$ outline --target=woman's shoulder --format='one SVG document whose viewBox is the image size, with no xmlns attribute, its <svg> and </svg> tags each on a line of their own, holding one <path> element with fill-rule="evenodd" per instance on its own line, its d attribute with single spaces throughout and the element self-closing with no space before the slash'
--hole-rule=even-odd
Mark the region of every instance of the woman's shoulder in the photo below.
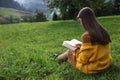
<svg viewBox="0 0 120 80">
<path fill-rule="evenodd" d="M 82 36 L 82 41 L 83 43 L 87 43 L 91 42 L 91 38 L 88 32 L 85 32 Z"/>
</svg>

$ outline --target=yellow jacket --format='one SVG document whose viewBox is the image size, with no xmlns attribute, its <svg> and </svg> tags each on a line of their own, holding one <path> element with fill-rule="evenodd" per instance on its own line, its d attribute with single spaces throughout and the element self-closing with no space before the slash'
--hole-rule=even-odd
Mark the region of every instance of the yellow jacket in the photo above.
<svg viewBox="0 0 120 80">
<path fill-rule="evenodd" d="M 76 68 L 85 73 L 96 73 L 103 70 L 107 68 L 111 65 L 112 59 L 110 52 L 110 44 L 104 45 L 98 44 L 92 45 L 91 42 L 88 41 L 87 43 L 83 41 L 83 43 L 80 49 L 78 51 L 77 49 L 75 53 L 76 59 Z"/>
</svg>

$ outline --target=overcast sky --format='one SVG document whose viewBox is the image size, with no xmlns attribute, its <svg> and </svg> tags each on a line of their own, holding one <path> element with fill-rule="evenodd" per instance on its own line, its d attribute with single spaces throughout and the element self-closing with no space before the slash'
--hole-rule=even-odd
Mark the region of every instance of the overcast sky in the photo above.
<svg viewBox="0 0 120 80">
<path fill-rule="evenodd" d="M 17 1 L 22 4 L 24 3 L 31 2 L 38 3 L 36 2 L 44 4 L 43 1 L 44 0 L 14 0 Z"/>
<path fill-rule="evenodd" d="M 24 0 L 14 0 L 17 1 L 20 3 L 24 3 L 26 1 Z"/>
</svg>

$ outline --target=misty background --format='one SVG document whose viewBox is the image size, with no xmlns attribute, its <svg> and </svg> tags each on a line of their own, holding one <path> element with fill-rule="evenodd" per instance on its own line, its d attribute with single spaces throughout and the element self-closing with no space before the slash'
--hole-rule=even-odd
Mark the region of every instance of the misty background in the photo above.
<svg viewBox="0 0 120 80">
<path fill-rule="evenodd" d="M 48 8 L 46 2 L 45 4 L 44 0 L 14 0 L 16 1 L 26 9 L 33 12 L 40 11 L 38 12 L 43 12 L 48 16 L 50 16 L 50 12 Z"/>
<path fill-rule="evenodd" d="M 89 0 L 0 0 L 0 23 L 8 23 L 25 22 L 37 22 L 53 20 L 70 20 L 73 19 L 74 21 L 80 9 L 87 6 L 87 7 L 91 7 L 94 11 L 97 17 L 103 16 L 120 15 L 120 0 L 95 0 L 97 1 Z"/>
<path fill-rule="evenodd" d="M 22 7 L 24 7 L 28 10 L 35 12 L 37 10 L 41 11 L 42 12 L 49 13 L 49 8 L 48 10 L 47 4 L 44 4 L 46 3 L 42 0 L 14 0 L 16 1 L 22 5 L 24 6 Z"/>
<path fill-rule="evenodd" d="M 48 7 L 46 6 L 49 5 L 42 0 L 0 0 L 0 24 L 12 23 L 25 22 L 38 22 L 52 20 L 52 15 Z"/>
</svg>

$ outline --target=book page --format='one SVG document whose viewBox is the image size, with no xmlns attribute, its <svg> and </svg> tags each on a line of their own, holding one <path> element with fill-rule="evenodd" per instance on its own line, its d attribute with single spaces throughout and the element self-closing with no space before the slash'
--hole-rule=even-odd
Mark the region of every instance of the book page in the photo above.
<svg viewBox="0 0 120 80">
<path fill-rule="evenodd" d="M 77 44 L 82 44 L 82 42 L 76 39 L 73 39 L 70 41 L 69 42 L 70 45 L 75 46 Z"/>
<path fill-rule="evenodd" d="M 70 40 L 72 41 L 64 41 L 62 45 L 67 48 L 74 51 L 76 49 L 75 45 L 76 47 L 76 44 L 82 44 L 82 42 L 78 40 L 74 39 Z"/>
</svg>

